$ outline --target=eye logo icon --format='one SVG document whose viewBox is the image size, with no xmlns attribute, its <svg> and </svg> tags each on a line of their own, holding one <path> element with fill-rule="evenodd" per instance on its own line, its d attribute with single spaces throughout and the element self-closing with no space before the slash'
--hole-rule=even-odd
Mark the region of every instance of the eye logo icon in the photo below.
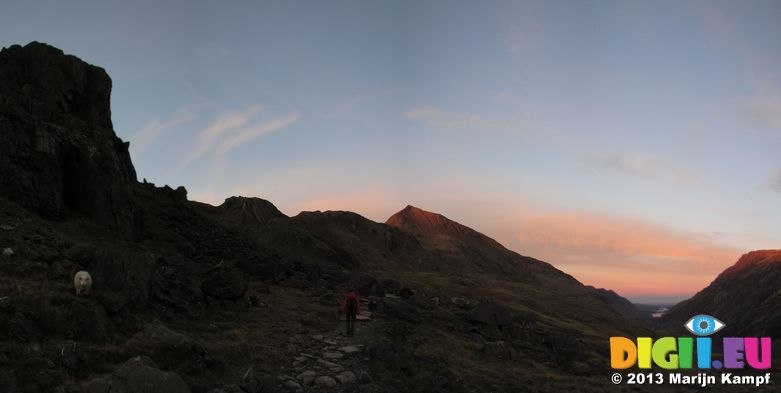
<svg viewBox="0 0 781 393">
<path fill-rule="evenodd" d="M 684 327 L 693 334 L 699 336 L 708 336 L 720 330 L 726 326 L 723 322 L 714 317 L 707 315 L 696 315 L 690 319 L 685 323 Z"/>
</svg>

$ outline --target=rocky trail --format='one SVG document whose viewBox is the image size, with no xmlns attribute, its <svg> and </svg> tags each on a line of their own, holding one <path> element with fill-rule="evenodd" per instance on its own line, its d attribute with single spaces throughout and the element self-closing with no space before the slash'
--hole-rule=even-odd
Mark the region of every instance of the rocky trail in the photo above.
<svg viewBox="0 0 781 393">
<path fill-rule="evenodd" d="M 279 375 L 280 384 L 291 391 L 298 392 L 334 392 L 338 391 L 363 392 L 380 392 L 381 390 L 374 382 L 368 370 L 367 364 L 369 360 L 365 352 L 377 338 L 377 332 L 381 327 L 382 321 L 372 317 L 372 311 L 365 310 L 356 318 L 355 333 L 353 337 L 345 334 L 346 327 L 344 319 L 341 315 L 336 322 L 332 331 L 305 337 L 293 337 L 289 340 L 298 350 L 298 355 L 294 356 L 286 367 L 288 372 Z M 369 299 L 361 299 L 368 310 Z"/>
</svg>

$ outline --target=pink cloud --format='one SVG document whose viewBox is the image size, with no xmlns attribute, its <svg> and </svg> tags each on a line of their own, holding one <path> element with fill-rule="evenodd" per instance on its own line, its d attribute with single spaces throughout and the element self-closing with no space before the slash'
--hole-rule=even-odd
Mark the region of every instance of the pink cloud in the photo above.
<svg viewBox="0 0 781 393">
<path fill-rule="evenodd" d="M 693 293 L 707 285 L 716 275 L 736 261 L 743 251 L 717 244 L 716 240 L 704 236 L 681 232 L 645 221 L 590 213 L 550 212 L 520 214 L 516 220 L 506 221 L 490 231 L 501 234 L 498 239 L 510 248 L 527 255 L 542 259 L 573 275 L 584 283 L 616 290 L 625 295 L 653 293 L 658 294 Z"/>
</svg>

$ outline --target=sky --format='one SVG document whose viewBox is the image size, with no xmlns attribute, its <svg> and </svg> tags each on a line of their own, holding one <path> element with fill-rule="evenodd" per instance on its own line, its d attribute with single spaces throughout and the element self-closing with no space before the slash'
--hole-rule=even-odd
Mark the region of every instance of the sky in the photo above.
<svg viewBox="0 0 781 393">
<path fill-rule="evenodd" d="M 548 261 L 586 284 L 610 288 L 637 302 L 676 301 L 696 293 L 749 250 L 781 247 L 781 21 L 781 1 L 231 1 L 5 1 L 0 7 L 0 47 L 43 41 L 106 69 L 113 79 L 112 114 L 116 134 L 128 141 L 139 179 L 187 188 L 191 199 L 217 204 L 233 194 L 268 199 L 289 216 L 304 210 L 351 210 L 381 223 L 408 204 L 440 213 L 491 236 L 514 251 Z"/>
</svg>

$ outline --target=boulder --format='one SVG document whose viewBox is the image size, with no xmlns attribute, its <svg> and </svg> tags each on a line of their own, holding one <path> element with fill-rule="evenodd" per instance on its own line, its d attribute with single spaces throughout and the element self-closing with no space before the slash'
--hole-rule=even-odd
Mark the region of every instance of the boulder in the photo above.
<svg viewBox="0 0 781 393">
<path fill-rule="evenodd" d="M 357 378 L 355 374 L 351 371 L 344 371 L 336 376 L 336 379 L 342 384 L 351 384 L 356 382 Z"/>
<path fill-rule="evenodd" d="M 325 359 L 336 360 L 341 359 L 343 356 L 343 354 L 339 352 L 324 352 L 323 354 L 323 358 Z"/>
<path fill-rule="evenodd" d="M 155 358 L 164 367 L 170 369 L 177 369 L 198 363 L 209 363 L 210 358 L 207 351 L 192 338 L 184 334 L 174 331 L 160 323 L 145 324 L 143 329 L 131 337 L 124 346 L 125 350 L 135 355 L 145 355 Z"/>
<path fill-rule="evenodd" d="M 402 287 L 401 283 L 397 280 L 393 279 L 382 279 L 378 281 L 378 286 L 381 291 L 386 294 L 399 294 Z"/>
<path fill-rule="evenodd" d="M 162 257 L 158 259 L 149 290 L 151 300 L 159 304 L 170 307 L 177 311 L 188 312 L 192 303 L 196 303 L 203 300 L 203 296 L 199 279 L 194 269 L 194 264 L 185 259 L 177 257 Z"/>
<path fill-rule="evenodd" d="M 394 319 L 402 320 L 415 323 L 423 321 L 420 309 L 406 302 L 399 298 L 389 297 L 379 298 L 378 305 L 378 313 Z"/>
<path fill-rule="evenodd" d="M 43 336 L 41 329 L 34 316 L 27 312 L 21 311 L 17 311 L 10 320 L 7 325 L 7 331 L 9 336 L 13 337 L 22 342 L 39 341 Z"/>
<path fill-rule="evenodd" d="M 483 352 L 489 355 L 489 356 L 504 360 L 513 360 L 516 356 L 515 350 L 511 347 L 504 341 L 496 341 L 494 342 L 487 342 L 483 348 Z"/>
<path fill-rule="evenodd" d="M 189 389 L 180 376 L 172 372 L 160 371 L 157 366 L 150 358 L 139 356 L 129 360 L 108 376 L 96 378 L 89 383 L 86 389 L 87 393 L 136 393 L 140 392 L 149 393 L 190 393 Z"/>
<path fill-rule="evenodd" d="M 243 297 L 247 291 L 249 283 L 245 273 L 237 268 L 234 264 L 225 261 L 221 261 L 208 272 L 203 280 L 201 287 L 203 294 L 214 298 L 235 301 Z"/>
<path fill-rule="evenodd" d="M 486 325 L 493 328 L 501 328 L 511 326 L 514 320 L 514 316 L 512 310 L 501 304 L 494 302 L 482 302 L 475 307 L 467 316 L 470 321 Z"/>
<path fill-rule="evenodd" d="M 135 207 L 134 185 L 138 182 L 128 151 L 129 145 L 117 137 L 113 129 L 110 114 L 111 79 L 102 68 L 90 65 L 49 45 L 33 42 L 24 46 L 14 45 L 0 51 L 0 158 L 0 194 L 45 218 L 62 219 L 73 213 L 80 214 L 129 238 L 134 237 L 140 226 L 139 216 Z"/>
<path fill-rule="evenodd" d="M 262 393 L 271 391 L 274 385 L 273 379 L 266 373 L 255 367 L 250 367 L 245 373 L 239 386 L 245 393 Z"/>
<path fill-rule="evenodd" d="M 353 274 L 349 282 L 349 287 L 354 289 L 360 295 L 365 297 L 378 294 L 378 282 L 375 278 L 370 275 L 362 272 Z"/>
<path fill-rule="evenodd" d="M 335 386 L 337 381 L 333 378 L 329 376 L 321 376 L 315 379 L 315 385 L 320 386 L 328 387 Z"/>
<path fill-rule="evenodd" d="M 306 370 L 299 374 L 296 378 L 299 381 L 305 385 L 309 385 L 313 383 L 316 377 L 316 373 L 314 371 L 310 370 Z"/>
<path fill-rule="evenodd" d="M 347 346 L 339 348 L 339 351 L 343 352 L 345 354 L 351 355 L 360 352 L 360 348 L 356 346 L 352 345 L 351 346 Z"/>
</svg>

